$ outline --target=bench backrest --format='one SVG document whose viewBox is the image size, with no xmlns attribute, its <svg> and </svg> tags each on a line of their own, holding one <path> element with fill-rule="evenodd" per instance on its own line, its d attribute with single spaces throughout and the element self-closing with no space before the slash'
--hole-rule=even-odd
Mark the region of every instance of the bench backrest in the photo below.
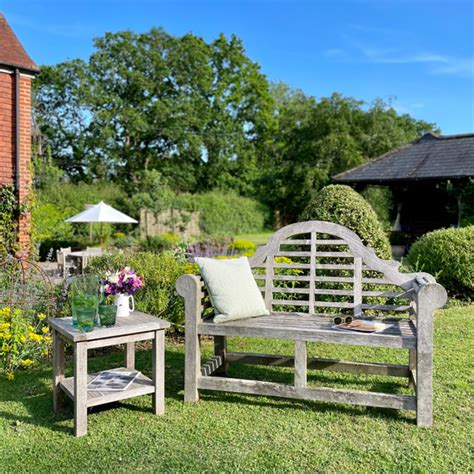
<svg viewBox="0 0 474 474">
<path fill-rule="evenodd" d="M 412 313 L 414 308 L 413 294 L 414 280 L 421 275 L 398 272 L 399 262 L 379 259 L 373 250 L 364 246 L 359 237 L 352 231 L 341 225 L 322 221 L 309 221 L 289 225 L 276 232 L 266 246 L 260 248 L 249 260 L 258 284 L 261 288 L 267 308 L 274 313 L 298 313 L 323 315 L 346 314 L 358 317 L 384 311 L 394 314 Z M 434 282 L 433 278 L 427 274 L 422 274 L 428 281 Z"/>
</svg>

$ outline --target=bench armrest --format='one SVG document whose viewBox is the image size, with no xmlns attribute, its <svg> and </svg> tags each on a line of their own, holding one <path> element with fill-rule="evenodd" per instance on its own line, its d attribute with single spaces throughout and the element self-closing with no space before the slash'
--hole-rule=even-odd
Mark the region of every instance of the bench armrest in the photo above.
<svg viewBox="0 0 474 474">
<path fill-rule="evenodd" d="M 432 282 L 423 276 L 416 276 L 413 282 L 413 288 L 415 292 L 416 310 L 416 320 L 418 339 L 418 351 L 432 351 L 432 326 L 433 312 L 438 309 L 443 307 L 447 300 L 447 293 L 445 289 L 437 283 Z"/>
</svg>

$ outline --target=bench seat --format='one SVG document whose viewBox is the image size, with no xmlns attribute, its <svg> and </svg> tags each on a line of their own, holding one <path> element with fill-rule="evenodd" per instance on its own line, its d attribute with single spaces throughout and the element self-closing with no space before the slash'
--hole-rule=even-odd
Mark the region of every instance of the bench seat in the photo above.
<svg viewBox="0 0 474 474">
<path fill-rule="evenodd" d="M 279 339 L 302 340 L 308 342 L 323 342 L 341 344 L 359 345 L 394 348 L 416 349 L 416 328 L 414 322 L 410 319 L 406 319 L 383 321 L 391 326 L 383 331 L 376 333 L 362 333 L 333 329 L 334 324 L 331 319 L 317 316 L 289 313 L 282 314 L 274 314 L 216 324 L 211 320 L 202 322 L 198 327 L 198 333 L 203 335 L 222 336 L 234 336 Z"/>
</svg>

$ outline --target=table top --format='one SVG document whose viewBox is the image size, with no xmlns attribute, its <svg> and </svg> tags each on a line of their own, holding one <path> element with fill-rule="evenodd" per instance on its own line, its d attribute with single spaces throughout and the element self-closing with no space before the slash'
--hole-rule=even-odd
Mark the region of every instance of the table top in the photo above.
<svg viewBox="0 0 474 474">
<path fill-rule="evenodd" d="M 90 341 L 100 339 L 109 338 L 165 329 L 170 327 L 170 323 L 164 320 L 139 311 L 135 311 L 126 317 L 117 317 L 115 326 L 109 327 L 98 327 L 89 332 L 82 332 L 73 327 L 71 317 L 61 318 L 49 318 L 48 322 L 51 328 L 57 331 L 72 342 Z"/>
<path fill-rule="evenodd" d="M 105 252 L 100 253 L 98 252 L 91 252 L 84 250 L 82 251 L 76 251 L 67 253 L 66 256 L 81 257 L 85 257 L 102 256 L 106 254 Z"/>
</svg>

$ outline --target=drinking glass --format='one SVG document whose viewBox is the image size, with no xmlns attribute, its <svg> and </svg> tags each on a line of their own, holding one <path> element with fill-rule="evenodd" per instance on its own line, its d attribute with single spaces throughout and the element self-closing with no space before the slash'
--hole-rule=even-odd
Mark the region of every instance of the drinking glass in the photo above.
<svg viewBox="0 0 474 474">
<path fill-rule="evenodd" d="M 117 308 L 115 305 L 109 305 L 101 304 L 98 308 L 100 322 L 101 326 L 109 327 L 115 325 L 116 320 Z"/>
<path fill-rule="evenodd" d="M 93 330 L 95 325 L 96 317 L 96 308 L 92 307 L 78 307 L 76 311 L 77 313 L 77 329 L 83 332 L 89 332 Z"/>
<path fill-rule="evenodd" d="M 78 310 L 81 308 L 89 308 L 94 310 L 97 319 L 98 296 L 99 286 L 99 279 L 97 275 L 82 275 L 73 278 L 71 284 L 72 306 L 72 323 L 75 328 L 77 326 L 78 314 Z"/>
</svg>

